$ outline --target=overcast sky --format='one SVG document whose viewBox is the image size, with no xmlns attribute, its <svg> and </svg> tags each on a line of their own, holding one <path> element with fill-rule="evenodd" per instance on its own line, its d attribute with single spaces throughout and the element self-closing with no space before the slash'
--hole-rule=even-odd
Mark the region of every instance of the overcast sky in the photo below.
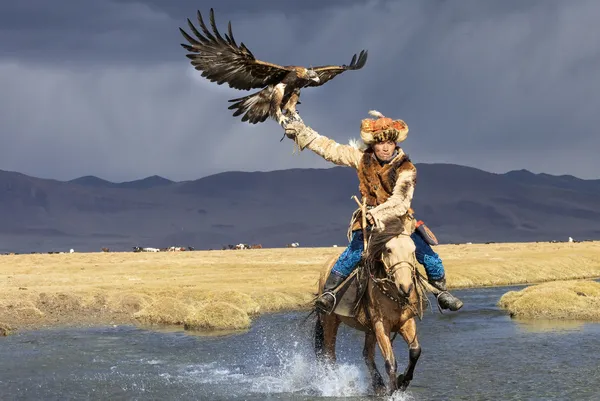
<svg viewBox="0 0 600 401">
<path fill-rule="evenodd" d="M 304 89 L 299 107 L 305 122 L 319 132 L 344 143 L 359 136 L 359 124 L 371 108 L 407 122 L 410 132 L 403 146 L 415 162 L 463 164 L 498 173 L 518 169 L 600 179 L 600 2 L 595 0 L 433 1 L 381 1 L 183 0 L 22 0 L 0 2 L 0 169 L 62 180 L 90 174 L 118 182 L 156 174 L 175 180 L 194 179 L 218 172 L 236 170 L 249 171 L 331 166 L 308 151 L 293 155 L 292 141 L 279 141 L 284 131 L 272 120 L 254 126 L 232 117 L 227 100 L 249 93 L 207 81 L 189 64 L 178 27 L 186 27 L 186 17 L 194 21 L 197 8 L 207 17 L 210 7 L 215 7 L 217 24 L 224 32 L 230 19 L 236 41 L 245 43 L 257 58 L 279 64 L 314 65 L 348 63 L 354 53 L 367 48 L 370 56 L 363 70 L 346 72 L 321 87 Z"/>
</svg>

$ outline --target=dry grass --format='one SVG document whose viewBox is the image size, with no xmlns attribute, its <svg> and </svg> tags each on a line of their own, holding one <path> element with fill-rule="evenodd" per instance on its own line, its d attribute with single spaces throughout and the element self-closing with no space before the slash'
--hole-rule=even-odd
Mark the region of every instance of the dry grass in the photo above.
<svg viewBox="0 0 600 401">
<path fill-rule="evenodd" d="M 11 332 L 11 327 L 3 323 L 0 323 L 0 337 L 3 336 L 8 336 Z"/>
<path fill-rule="evenodd" d="M 587 320 L 600 321 L 600 283 L 592 281 L 579 281 L 560 281 L 540 284 L 528 287 L 520 291 L 511 291 L 503 295 L 498 303 L 500 307 L 507 309 L 513 317 L 541 319 Z"/>
<path fill-rule="evenodd" d="M 304 309 L 312 298 L 320 271 L 327 259 L 340 253 L 342 248 L 287 248 L 231 251 L 207 251 L 164 253 L 104 253 L 0 256 L 0 327 L 28 328 L 70 324 L 74 325 L 136 323 L 143 325 L 176 325 L 197 330 L 230 330 L 247 328 L 256 314 L 275 311 Z M 449 286 L 453 288 L 516 284 L 558 280 L 600 277 L 600 242 L 581 243 L 499 244 L 447 245 L 435 247 L 446 264 Z"/>
</svg>

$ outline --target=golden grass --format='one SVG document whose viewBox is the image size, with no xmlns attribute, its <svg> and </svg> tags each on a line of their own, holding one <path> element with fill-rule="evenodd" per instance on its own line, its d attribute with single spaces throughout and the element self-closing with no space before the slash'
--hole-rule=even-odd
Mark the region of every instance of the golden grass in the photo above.
<svg viewBox="0 0 600 401">
<path fill-rule="evenodd" d="M 11 327 L 5 324 L 0 322 L 0 337 L 3 336 L 8 336 L 11 332 Z"/>
<path fill-rule="evenodd" d="M 142 325 L 175 325 L 197 330 L 230 330 L 247 328 L 255 315 L 267 312 L 304 309 L 313 297 L 320 271 L 328 258 L 339 255 L 343 248 L 283 248 L 274 249 L 148 253 L 85 253 L 0 256 L 0 321 L 7 327 L 40 327 L 70 324 L 76 325 L 134 323 Z M 503 285 L 596 277 L 600 276 L 600 242 L 580 243 L 501 244 L 445 245 L 436 247 L 446 266 L 449 288 Z"/>
<path fill-rule="evenodd" d="M 528 287 L 520 291 L 510 291 L 503 295 L 499 301 L 498 306 L 507 309 L 512 317 L 517 317 L 535 319 L 591 320 L 600 322 L 600 283 L 592 281 L 579 281 L 561 281 L 545 283 Z"/>
</svg>

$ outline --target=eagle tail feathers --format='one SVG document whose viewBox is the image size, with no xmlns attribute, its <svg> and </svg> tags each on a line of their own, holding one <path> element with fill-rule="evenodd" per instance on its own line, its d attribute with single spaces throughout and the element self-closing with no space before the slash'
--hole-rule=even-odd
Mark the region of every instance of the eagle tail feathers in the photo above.
<svg viewBox="0 0 600 401">
<path fill-rule="evenodd" d="M 228 100 L 233 104 L 228 107 L 229 110 L 235 110 L 232 116 L 236 117 L 243 114 L 242 121 L 254 124 L 266 121 L 270 117 L 271 101 L 273 89 L 272 87 L 267 87 L 259 91 L 243 97 Z"/>
</svg>

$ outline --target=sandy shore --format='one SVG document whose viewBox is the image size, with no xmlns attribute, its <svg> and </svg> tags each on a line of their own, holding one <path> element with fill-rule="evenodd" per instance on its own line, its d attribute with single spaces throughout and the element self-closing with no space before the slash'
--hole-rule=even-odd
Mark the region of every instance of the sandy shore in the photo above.
<svg viewBox="0 0 600 401">
<path fill-rule="evenodd" d="M 104 325 L 108 324 L 175 325 L 191 330 L 242 329 L 249 327 L 252 317 L 265 312 L 304 309 L 313 296 L 319 273 L 327 259 L 339 255 L 343 248 L 292 248 L 227 251 L 209 251 L 150 253 L 85 253 L 0 256 L 0 335 L 16 330 L 61 326 Z M 449 287 L 454 288 L 493 286 L 600 277 L 600 242 L 578 243 L 520 243 L 456 245 L 444 245 L 435 247 L 446 265 Z"/>
</svg>

